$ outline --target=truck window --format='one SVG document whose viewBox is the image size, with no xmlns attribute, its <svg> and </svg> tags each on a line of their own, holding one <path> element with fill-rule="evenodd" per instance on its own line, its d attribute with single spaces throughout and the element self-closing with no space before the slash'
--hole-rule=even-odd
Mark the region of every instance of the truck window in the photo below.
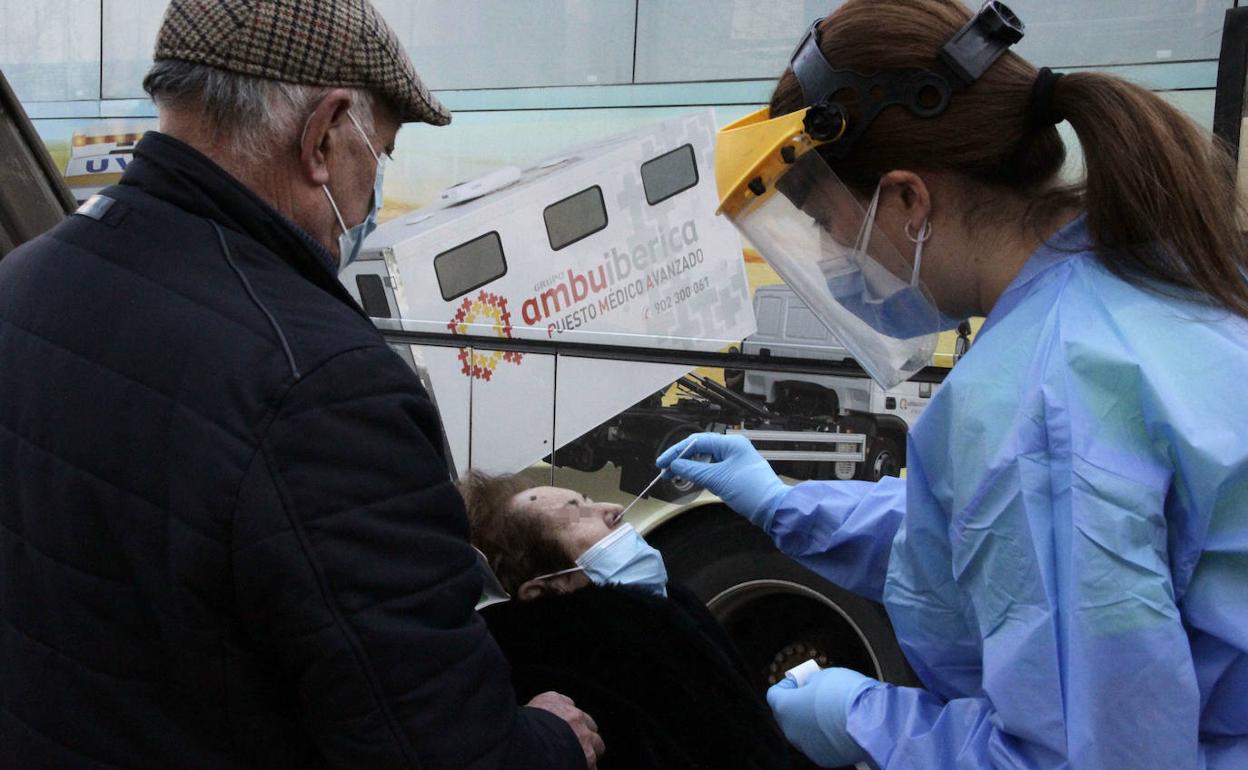
<svg viewBox="0 0 1248 770">
<path fill-rule="evenodd" d="M 641 167 L 641 173 L 647 202 L 653 206 L 697 185 L 699 180 L 694 151 L 690 143 L 643 163 Z"/>
<path fill-rule="evenodd" d="M 780 337 L 785 303 L 784 297 L 759 297 L 757 316 L 757 334 L 761 337 Z"/>
<path fill-rule="evenodd" d="M 357 286 L 364 310 L 371 318 L 392 318 L 381 277 L 374 274 L 361 274 L 356 277 Z"/>
<path fill-rule="evenodd" d="M 790 302 L 786 322 L 786 338 L 790 340 L 799 340 L 813 342 L 824 342 L 828 335 L 827 329 L 809 309 L 799 301 L 796 302 Z"/>
<path fill-rule="evenodd" d="M 492 281 L 506 274 L 507 267 L 500 237 L 495 230 L 439 254 L 434 259 L 434 268 L 443 300 L 450 301 Z"/>
<path fill-rule="evenodd" d="M 600 186 L 593 186 L 550 205 L 543 212 L 548 238 L 551 248 L 557 251 L 605 228 L 608 223 L 607 215 Z"/>
</svg>

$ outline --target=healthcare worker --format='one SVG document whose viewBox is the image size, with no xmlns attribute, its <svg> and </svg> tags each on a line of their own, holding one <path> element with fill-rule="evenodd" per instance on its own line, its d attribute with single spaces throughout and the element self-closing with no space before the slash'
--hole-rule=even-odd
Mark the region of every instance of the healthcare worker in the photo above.
<svg viewBox="0 0 1248 770">
<path fill-rule="evenodd" d="M 884 603 L 922 689 L 887 685 L 846 669 L 824 669 L 804 686 L 782 681 L 768 697 L 788 738 L 824 767 L 864 761 L 889 768 L 1248 768 L 1248 266 L 1231 177 L 1206 134 L 1162 99 L 1122 80 L 1088 71 L 1059 77 L 1007 51 L 1023 34 L 1022 23 L 1000 3 L 989 3 L 975 16 L 954 0 L 851 0 L 809 30 L 776 88 L 769 108 L 723 129 L 716 153 L 722 209 L 882 386 L 896 385 L 930 360 L 936 332 L 970 316 L 988 316 L 974 347 L 950 374 L 909 436 L 906 480 L 782 483 L 744 438 L 701 433 L 669 449 L 657 464 L 710 489 L 771 536 L 779 548 L 832 582 Z M 1077 190 L 1061 186 L 1064 146 L 1055 125 L 1069 120 L 1083 148 L 1087 180 Z M 689 445 L 708 461 L 673 458 Z"/>
</svg>

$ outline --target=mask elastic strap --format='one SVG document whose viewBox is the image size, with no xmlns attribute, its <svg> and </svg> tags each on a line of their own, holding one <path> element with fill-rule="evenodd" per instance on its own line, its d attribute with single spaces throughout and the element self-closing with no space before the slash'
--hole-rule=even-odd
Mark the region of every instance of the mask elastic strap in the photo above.
<svg viewBox="0 0 1248 770">
<path fill-rule="evenodd" d="M 328 189 L 327 185 L 322 185 L 322 188 L 326 195 L 341 227 L 343 233 L 346 233 L 348 230 L 337 206 L 331 194 Z"/>
<path fill-rule="evenodd" d="M 367 134 L 362 127 L 361 123 L 357 119 L 349 109 L 347 115 L 360 133 L 378 165 L 381 165 L 381 155 L 375 151 Z"/>
<path fill-rule="evenodd" d="M 864 252 L 868 250 L 869 243 L 878 209 L 878 204 L 881 191 L 881 186 L 877 184 L 877 188 L 865 213 L 863 221 L 858 238 L 858 250 Z"/>
<path fill-rule="evenodd" d="M 358 120 L 349 109 L 347 115 L 362 137 L 374 158 L 378 171 L 378 180 L 385 170 L 384 156 L 376 152 L 367 134 Z M 379 189 L 375 189 L 372 205 L 380 206 Z"/>
<path fill-rule="evenodd" d="M 373 161 L 380 167 L 382 162 L 381 158 L 373 148 L 373 142 L 368 141 L 368 136 L 355 116 L 351 114 L 351 110 L 347 110 L 347 115 L 356 129 L 363 138 L 369 152 L 373 153 Z M 338 217 L 338 227 L 342 227 L 342 232 L 347 232 L 347 222 L 343 222 L 342 212 L 338 210 L 338 204 L 333 202 L 333 196 L 329 194 L 329 185 L 321 185 L 321 190 L 324 190 L 324 197 L 329 198 L 329 207 L 333 208 L 333 216 Z M 308 115 L 308 119 L 303 125 L 303 129 L 300 133 L 300 145 L 303 146 L 303 137 L 307 136 L 308 128 L 308 122 L 312 122 L 312 117 Z"/>
<path fill-rule="evenodd" d="M 548 573 L 531 578 L 531 580 L 542 580 L 574 573 L 574 572 L 583 571 L 583 568 L 578 566 L 554 572 Z"/>
<path fill-rule="evenodd" d="M 911 233 L 909 223 L 906 223 L 905 230 L 906 235 L 915 245 L 914 263 L 910 285 L 914 286 L 918 285 L 921 269 L 921 265 L 924 245 L 931 235 L 932 229 L 930 221 L 925 219 L 917 236 Z"/>
</svg>

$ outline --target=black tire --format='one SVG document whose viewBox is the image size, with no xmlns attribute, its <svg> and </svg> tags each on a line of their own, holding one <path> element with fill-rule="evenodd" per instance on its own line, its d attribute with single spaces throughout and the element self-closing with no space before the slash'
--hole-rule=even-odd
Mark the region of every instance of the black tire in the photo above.
<svg viewBox="0 0 1248 770">
<path fill-rule="evenodd" d="M 621 470 L 620 490 L 636 496 L 651 482 L 658 473 L 658 469 L 653 464 L 653 459 L 669 447 L 700 430 L 700 426 L 689 424 L 680 424 L 668 431 L 653 445 L 651 459 L 630 458 Z M 694 482 L 678 478 L 664 478 L 654 484 L 646 496 L 672 503 L 682 503 L 692 499 L 700 493 L 702 487 Z"/>
<path fill-rule="evenodd" d="M 711 506 L 686 513 L 646 538 L 663 553 L 670 578 L 686 585 L 706 603 L 738 648 L 760 692 L 783 676 L 786 670 L 814 656 L 824 666 L 845 666 L 894 684 L 911 685 L 918 683 L 901 652 L 883 606 L 837 587 L 780 553 L 763 533 L 724 506 Z"/>
<path fill-rule="evenodd" d="M 622 467 L 619 487 L 622 492 L 631 495 L 640 495 L 645 488 L 659 472 L 652 459 L 648 462 L 640 458 L 628 458 Z M 647 492 L 647 497 L 678 504 L 689 501 L 698 495 L 702 487 L 683 480 L 662 479 Z"/>
<path fill-rule="evenodd" d="M 676 503 L 684 502 L 693 498 L 701 491 L 702 487 L 694 482 L 679 478 L 663 478 L 651 490 L 650 495 L 661 500 Z"/>
<path fill-rule="evenodd" d="M 660 480 L 652 489 L 650 494 L 654 497 L 664 501 L 677 503 L 686 501 L 691 499 L 701 492 L 702 487 L 694 482 L 677 477 L 668 477 Z M 668 432 L 656 445 L 656 457 L 671 446 L 698 432 L 701 428 L 696 425 L 685 424 L 677 427 Z"/>
<path fill-rule="evenodd" d="M 864 462 L 860 464 L 854 477 L 859 480 L 876 481 L 886 476 L 899 476 L 902 465 L 901 453 L 896 442 L 892 439 L 880 436 L 868 437 L 868 450 Z"/>
</svg>

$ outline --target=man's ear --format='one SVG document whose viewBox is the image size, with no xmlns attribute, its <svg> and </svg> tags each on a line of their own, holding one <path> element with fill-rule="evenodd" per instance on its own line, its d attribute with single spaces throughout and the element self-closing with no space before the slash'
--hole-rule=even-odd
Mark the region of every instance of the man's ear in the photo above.
<svg viewBox="0 0 1248 770">
<path fill-rule="evenodd" d="M 305 124 L 300 138 L 299 157 L 302 174 L 309 183 L 319 186 L 329 183 L 329 166 L 328 157 L 333 148 L 336 137 L 336 129 L 349 120 L 347 113 L 352 104 L 353 97 L 348 89 L 337 88 L 331 90 L 319 101 Z"/>
<path fill-rule="evenodd" d="M 881 179 L 880 217 L 895 220 L 892 224 L 899 227 L 908 226 L 911 233 L 917 234 L 932 215 L 932 203 L 930 191 L 922 177 L 913 171 L 895 170 L 887 173 Z"/>
</svg>

